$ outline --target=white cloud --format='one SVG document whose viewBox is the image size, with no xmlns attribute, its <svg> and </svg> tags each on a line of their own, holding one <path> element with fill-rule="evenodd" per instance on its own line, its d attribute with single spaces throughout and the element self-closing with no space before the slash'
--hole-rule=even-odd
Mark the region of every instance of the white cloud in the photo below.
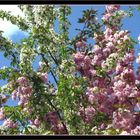
<svg viewBox="0 0 140 140">
<path fill-rule="evenodd" d="M 11 34 L 13 34 L 18 31 L 19 31 L 19 28 L 15 25 L 11 24 L 9 21 L 0 19 L 0 30 L 4 31 L 4 34 L 3 35 L 9 38 L 11 38 L 9 37 L 13 35 Z M 12 15 L 19 15 L 23 17 L 24 16 L 22 12 L 18 7 L 17 5 L 0 5 L 0 11 L 1 9 L 5 11 L 10 11 Z"/>
</svg>

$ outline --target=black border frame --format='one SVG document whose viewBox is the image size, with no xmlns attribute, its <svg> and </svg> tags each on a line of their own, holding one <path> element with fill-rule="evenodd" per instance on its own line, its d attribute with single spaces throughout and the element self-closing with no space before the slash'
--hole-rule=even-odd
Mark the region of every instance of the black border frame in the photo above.
<svg viewBox="0 0 140 140">
<path fill-rule="evenodd" d="M 59 140 L 66 140 L 64 139 L 73 140 L 89 140 L 87 139 L 94 140 L 132 140 L 136 139 L 139 140 L 140 138 L 140 134 L 139 136 L 135 136 L 121 135 L 117 136 L 119 135 L 115 136 L 99 135 L 94 136 L 96 135 L 91 136 L 85 135 L 72 135 L 74 136 L 70 135 L 69 136 L 63 135 L 64 136 L 60 135 L 6 135 L 8 136 L 4 135 L 6 136 L 2 135 L 4 136 L 0 136 L 0 139 L 13 140 L 17 140 L 15 139 L 21 140 L 25 139 L 30 140 L 30 139 L 37 140 L 42 140 L 40 139 L 46 140 L 50 140 L 54 139 Z"/>
<path fill-rule="evenodd" d="M 87 4 L 85 5 L 90 4 L 100 4 L 98 5 L 107 4 L 140 4 L 140 0 L 0 0 L 0 4 L 8 4 L 6 5 L 13 4 L 11 5 L 20 4 L 68 4 L 73 5 L 78 4 L 83 5 Z"/>
<path fill-rule="evenodd" d="M 127 135 L 118 135 L 114 136 L 106 135 L 68 135 L 70 136 L 64 135 L 1 135 L 0 138 L 0 140 L 6 139 L 7 140 L 13 140 L 18 139 L 18 140 L 22 139 L 26 139 L 28 140 L 33 139 L 38 140 L 42 139 L 49 140 L 53 139 L 60 140 L 64 139 L 73 140 L 84 140 L 88 139 L 97 140 L 131 140 L 136 139 L 140 140 L 140 135 L 131 136 Z M 112 4 L 129 5 L 140 5 L 140 0 L 0 0 L 0 5 L 10 5 L 27 4 L 53 4 L 57 5 L 61 4 L 78 5 L 92 5 L 90 4 L 99 5 Z"/>
</svg>

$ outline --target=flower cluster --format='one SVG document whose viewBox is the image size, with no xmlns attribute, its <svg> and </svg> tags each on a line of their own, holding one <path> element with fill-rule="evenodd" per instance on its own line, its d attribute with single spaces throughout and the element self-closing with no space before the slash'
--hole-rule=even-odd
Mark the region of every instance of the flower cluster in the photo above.
<svg viewBox="0 0 140 140">
<path fill-rule="evenodd" d="M 17 96 L 19 100 L 18 105 L 20 105 L 24 108 L 25 108 L 28 102 L 28 98 L 32 95 L 33 90 L 31 85 L 29 83 L 26 77 L 22 76 L 21 78 L 20 76 L 17 80 L 18 85 L 19 85 L 17 89 L 12 92 L 12 99 L 15 100 L 16 100 Z"/>
<path fill-rule="evenodd" d="M 80 108 L 80 109 L 78 113 L 78 116 L 81 116 L 84 122 L 89 123 L 93 120 L 94 117 L 96 112 L 94 108 L 91 106 L 86 107 L 88 108 L 82 108 L 84 107 Z"/>
<path fill-rule="evenodd" d="M 120 23 L 121 19 L 125 17 L 126 15 L 127 17 L 127 13 L 125 11 L 121 10 L 120 11 L 120 6 L 118 5 L 107 5 L 106 7 L 106 11 L 102 18 L 102 19 L 105 24 L 108 23 L 109 23 L 108 26 L 113 26 L 113 28 L 116 28 Z"/>
<path fill-rule="evenodd" d="M 114 118 L 112 123 L 114 128 L 118 129 L 122 129 L 126 131 L 131 131 L 129 130 L 133 129 L 134 125 L 134 118 L 132 113 L 128 110 L 123 110 L 125 111 L 119 110 L 118 111 L 113 113 L 113 118 Z"/>
<path fill-rule="evenodd" d="M 12 129 L 17 128 L 18 124 L 13 122 L 12 120 L 8 119 L 6 119 L 3 124 L 3 126 L 10 128 L 14 128 Z"/>
<path fill-rule="evenodd" d="M 89 72 L 90 68 L 90 59 L 88 55 L 84 55 L 84 53 L 78 52 L 75 54 L 74 55 L 74 60 L 77 65 L 76 68 L 77 66 L 77 70 L 79 70 L 82 75 L 89 75 L 90 71 Z"/>
<path fill-rule="evenodd" d="M 92 51 L 92 55 L 85 55 L 84 51 L 80 50 L 74 54 L 74 59 L 76 66 L 76 70 L 81 73 L 81 76 L 86 76 L 89 80 L 89 84 L 85 93 L 84 94 L 86 99 L 91 106 L 83 107 L 81 108 L 78 114 L 84 120 L 90 124 L 94 118 L 93 116 L 98 112 L 101 112 L 108 116 L 112 121 L 113 128 L 125 131 L 127 133 L 133 134 L 139 131 L 138 127 L 140 124 L 137 120 L 140 114 L 135 114 L 138 107 L 138 100 L 140 96 L 140 73 L 138 70 L 135 75 L 133 66 L 133 62 L 135 59 L 134 52 L 135 52 L 132 46 L 133 43 L 127 30 L 119 30 L 119 26 L 120 20 L 124 15 L 126 15 L 123 11 L 119 10 L 120 6 L 116 5 L 106 5 L 106 11 L 102 19 L 105 25 L 105 31 L 101 33 L 94 33 L 94 38 L 96 42 Z M 139 55 L 135 62 L 139 63 Z M 113 19 L 115 15 L 116 19 Z M 116 17 L 116 12 L 118 14 Z M 113 24 L 116 22 L 118 24 Z M 86 57 L 88 61 L 85 60 Z M 110 20 L 112 23 L 111 25 Z"/>
<path fill-rule="evenodd" d="M 51 126 L 51 130 L 56 134 L 65 134 L 66 132 L 63 125 L 60 121 L 58 116 L 56 112 L 52 111 L 54 112 L 49 112 L 45 115 L 44 120 L 45 118 L 45 121 L 49 122 Z"/>
</svg>

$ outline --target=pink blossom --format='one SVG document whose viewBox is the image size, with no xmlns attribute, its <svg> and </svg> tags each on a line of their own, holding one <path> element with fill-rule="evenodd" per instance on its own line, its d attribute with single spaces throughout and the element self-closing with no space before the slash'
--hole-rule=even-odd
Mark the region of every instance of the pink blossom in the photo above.
<svg viewBox="0 0 140 140">
<path fill-rule="evenodd" d="M 27 94 L 31 95 L 32 91 L 32 87 L 31 86 L 27 86 L 25 87 L 21 87 L 22 94 L 28 95 Z"/>
<path fill-rule="evenodd" d="M 125 31 L 123 30 L 119 32 L 119 36 L 124 36 Z"/>
<path fill-rule="evenodd" d="M 26 86 L 28 83 L 27 78 L 22 76 L 23 77 L 19 77 L 17 81 L 18 84 L 22 86 Z"/>
<path fill-rule="evenodd" d="M 107 5 L 106 8 L 107 12 L 111 13 L 115 11 L 119 10 L 120 6 L 118 5 Z"/>
<path fill-rule="evenodd" d="M 123 41 L 127 41 L 130 40 L 128 36 L 126 34 L 123 38 Z"/>
<path fill-rule="evenodd" d="M 17 95 L 17 91 L 15 89 L 12 93 L 12 97 L 11 95 L 12 99 L 12 100 L 16 100 Z"/>
<path fill-rule="evenodd" d="M 117 41 L 119 37 L 119 35 L 120 34 L 116 33 L 115 32 L 114 37 Z"/>
<path fill-rule="evenodd" d="M 80 110 L 78 114 L 78 115 L 82 117 L 83 121 L 87 122 L 85 123 L 90 123 L 95 115 L 96 113 L 95 109 L 91 106 L 88 106 L 88 107 L 84 109 L 85 108 L 80 108 Z"/>
<path fill-rule="evenodd" d="M 17 123 L 15 123 L 11 120 L 10 119 L 6 119 L 3 124 L 5 126 L 11 128 L 16 128 L 17 127 Z"/>
<path fill-rule="evenodd" d="M 101 46 L 100 48 L 98 45 L 94 45 L 93 52 L 97 54 L 102 52 Z"/>
<path fill-rule="evenodd" d="M 128 110 L 124 111 L 114 112 L 113 115 L 113 127 L 117 129 L 122 129 L 127 131 L 132 129 L 133 128 L 134 118 L 132 113 Z"/>
<path fill-rule="evenodd" d="M 116 67 L 116 73 L 118 74 L 122 72 L 123 70 L 123 66 L 119 63 Z"/>
<path fill-rule="evenodd" d="M 79 48 L 87 46 L 86 45 L 86 43 L 82 40 L 83 41 L 79 41 L 76 43 L 76 47 Z"/>
<path fill-rule="evenodd" d="M 114 48 L 114 44 L 112 42 L 108 42 L 106 45 L 107 47 L 111 49 L 112 48 Z"/>
<path fill-rule="evenodd" d="M 119 40 L 117 41 L 118 45 L 121 45 L 122 44 L 121 40 Z"/>
<path fill-rule="evenodd" d="M 105 34 L 105 38 L 107 39 L 109 39 L 107 38 L 111 36 L 113 32 L 112 29 L 111 29 L 107 27 L 104 33 Z"/>
<path fill-rule="evenodd" d="M 34 121 L 34 124 L 37 126 L 39 126 L 41 122 L 40 121 L 37 117 Z"/>
<path fill-rule="evenodd" d="M 87 54 L 84 58 L 84 62 L 89 64 L 90 62 L 91 61 L 89 56 Z"/>
<path fill-rule="evenodd" d="M 108 21 L 108 19 L 112 16 L 110 15 L 112 14 L 108 13 L 106 14 L 102 17 L 103 22 L 104 21 Z"/>
<path fill-rule="evenodd" d="M 98 129 L 101 130 L 103 130 L 105 127 L 105 123 L 102 123 L 100 124 Z"/>
<path fill-rule="evenodd" d="M 42 73 L 41 76 L 42 81 L 46 84 L 47 84 L 48 80 L 47 74 L 46 73 Z"/>
<path fill-rule="evenodd" d="M 88 101 L 92 104 L 93 104 L 95 100 L 95 96 L 91 94 L 91 95 L 88 96 Z"/>
<path fill-rule="evenodd" d="M 97 73 L 96 70 L 90 70 L 90 73 L 93 75 L 91 76 L 96 76 Z"/>
<path fill-rule="evenodd" d="M 131 130 L 131 135 L 140 135 L 140 126 L 135 127 L 137 128 Z"/>
<path fill-rule="evenodd" d="M 106 58 L 111 52 L 111 49 L 107 48 L 106 48 L 104 49 L 103 50 L 103 54 Z"/>
<path fill-rule="evenodd" d="M 57 125 L 59 120 L 58 116 L 56 112 L 49 112 L 45 115 L 44 119 L 49 122 L 53 125 Z"/>
<path fill-rule="evenodd" d="M 74 59 L 75 63 L 79 63 L 79 62 L 83 61 L 83 60 L 85 56 L 80 52 L 76 52 L 78 53 L 74 54 Z"/>
<path fill-rule="evenodd" d="M 123 11 L 118 11 L 118 15 L 114 20 L 113 17 L 116 11 L 121 7 L 117 5 L 106 5 L 106 11 L 102 18 L 104 22 L 105 26 L 105 31 L 101 33 L 94 33 L 94 37 L 96 45 L 93 46 L 92 54 L 90 54 L 90 57 L 82 50 L 74 54 L 74 59 L 76 66 L 76 71 L 80 72 L 81 76 L 88 78 L 88 83 L 87 89 L 84 93 L 85 102 L 87 102 L 87 107 L 85 107 L 85 113 L 83 107 L 80 108 L 78 114 L 82 119 L 85 123 L 91 123 L 96 113 L 95 109 L 100 112 L 102 112 L 109 117 L 110 120 L 112 120 L 112 124 L 115 129 L 119 129 L 126 132 L 130 134 L 131 130 L 133 130 L 136 126 L 140 124 L 140 123 L 136 122 L 135 113 L 136 113 L 135 109 L 138 108 L 137 99 L 140 95 L 140 90 L 139 92 L 140 85 L 136 80 L 140 81 L 140 70 L 137 71 L 135 76 L 134 66 L 133 68 L 133 62 L 135 59 L 134 49 L 127 49 L 126 42 L 129 44 L 133 44 L 128 33 L 128 31 L 119 29 L 119 24 L 123 14 Z M 94 86 L 98 88 L 98 90 L 93 90 Z M 139 59 L 139 54 L 136 60 L 137 62 Z M 93 109 L 91 105 L 95 105 Z M 112 62 L 114 63 L 112 67 Z M 102 70 L 106 70 L 105 72 Z"/>
<path fill-rule="evenodd" d="M 25 105 L 23 104 L 27 103 L 27 98 L 24 96 L 20 96 L 20 101 L 19 99 L 18 105 Z"/>
</svg>

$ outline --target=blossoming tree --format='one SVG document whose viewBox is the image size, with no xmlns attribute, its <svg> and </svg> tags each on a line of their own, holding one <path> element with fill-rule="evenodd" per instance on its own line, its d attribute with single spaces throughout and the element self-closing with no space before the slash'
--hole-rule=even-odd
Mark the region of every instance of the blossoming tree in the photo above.
<svg viewBox="0 0 140 140">
<path fill-rule="evenodd" d="M 68 17 L 71 13 L 71 7 L 64 5 L 60 6 L 48 5 L 20 5 L 19 7 L 25 15 L 24 19 L 19 16 L 16 17 L 7 12 L 0 10 L 0 18 L 9 20 L 13 24 L 17 25 L 22 30 L 28 32 L 28 37 L 22 40 L 18 43 L 14 43 L 1 35 L 0 33 L 0 49 L 3 53 L 5 58 L 9 59 L 11 63 L 11 66 L 0 69 L 0 79 L 7 80 L 7 84 L 1 87 L 0 88 L 1 95 L 0 120 L 4 120 L 0 128 L 0 134 L 66 134 L 70 135 L 79 134 L 115 134 L 140 134 L 140 115 L 136 108 L 140 108 L 140 70 L 138 69 L 134 73 L 133 60 L 140 64 L 140 55 L 135 59 L 134 52 L 134 46 L 136 42 L 132 39 L 128 30 L 122 30 L 121 25 L 121 20 L 127 16 L 131 16 L 132 9 L 127 11 L 121 10 L 119 5 L 107 5 L 101 22 L 97 20 L 97 11 L 90 9 L 83 11 L 83 16 L 77 21 L 83 24 L 83 29 L 79 29 L 79 34 L 75 35 L 71 40 L 69 37 L 69 30 L 70 24 Z M 8 106 L 6 103 L 8 98 L 12 98 L 18 104 L 15 106 Z M 40 59 L 37 70 L 33 69 L 34 61 L 38 56 Z M 59 32 L 55 32 L 54 27 L 54 23 L 57 19 L 59 22 Z M 95 41 L 94 45 L 87 42 L 90 38 Z M 53 80 L 49 80 L 48 75 L 53 76 Z"/>
</svg>

